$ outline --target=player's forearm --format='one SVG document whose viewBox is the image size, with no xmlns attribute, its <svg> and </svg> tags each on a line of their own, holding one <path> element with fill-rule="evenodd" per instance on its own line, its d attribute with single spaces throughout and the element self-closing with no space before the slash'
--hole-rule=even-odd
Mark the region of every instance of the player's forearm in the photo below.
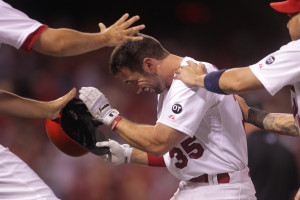
<svg viewBox="0 0 300 200">
<path fill-rule="evenodd" d="M 248 112 L 248 117 L 247 121 L 252 124 L 265 130 L 284 135 L 293 136 L 299 136 L 299 132 L 294 118 L 292 114 L 278 113 L 268 113 L 268 112 L 252 108 L 250 108 Z"/>
<path fill-rule="evenodd" d="M 45 112 L 45 102 L 36 101 L 31 99 L 21 97 L 17 95 L 1 90 L 0 93 L 0 113 L 12 116 L 30 118 L 44 118 L 46 117 Z"/>
<path fill-rule="evenodd" d="M 109 43 L 109 38 L 105 34 L 101 33 L 85 33 L 69 29 L 62 28 L 60 29 L 55 29 L 49 28 L 43 32 L 37 39 L 33 44 L 32 48 L 37 51 L 48 55 L 60 57 L 67 56 L 71 56 L 80 54 L 92 51 L 107 46 Z"/>
<path fill-rule="evenodd" d="M 76 89 L 74 87 L 70 92 L 63 96 L 55 100 L 46 102 L 42 101 L 39 101 L 27 98 L 21 97 L 15 94 L 6 91 L 0 90 L 0 114 L 4 114 L 18 117 L 31 118 L 45 118 L 54 119 L 58 116 L 60 111 L 71 99 L 75 97 L 76 93 Z"/>
<path fill-rule="evenodd" d="M 185 137 L 185 134 L 181 133 L 159 123 L 154 126 L 137 124 L 131 122 L 123 118 L 117 125 L 114 131 L 124 140 L 129 144 L 134 147 L 152 155 L 160 157 L 166 153 L 180 141 Z"/>
<path fill-rule="evenodd" d="M 130 163 L 132 163 L 142 165 L 148 165 L 148 160 L 147 153 L 142 151 L 135 148 L 134 147 L 131 155 Z"/>
<path fill-rule="evenodd" d="M 222 91 L 227 94 L 239 94 L 264 88 L 260 81 L 257 79 L 249 67 L 245 67 L 241 68 L 235 68 L 228 70 L 225 71 L 221 76 L 219 80 L 219 86 Z"/>
<path fill-rule="evenodd" d="M 155 136 L 154 126 L 136 124 L 129 121 L 123 118 L 122 119 L 117 125 L 114 131 L 124 140 L 130 145 L 136 148 L 145 152 L 150 153 L 155 155 L 162 151 L 163 148 L 164 150 L 164 144 L 158 140 Z"/>
</svg>

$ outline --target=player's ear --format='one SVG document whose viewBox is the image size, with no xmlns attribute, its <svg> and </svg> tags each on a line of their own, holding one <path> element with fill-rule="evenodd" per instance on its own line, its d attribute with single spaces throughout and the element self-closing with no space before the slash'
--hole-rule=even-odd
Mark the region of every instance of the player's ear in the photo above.
<svg viewBox="0 0 300 200">
<path fill-rule="evenodd" d="M 147 57 L 143 59 L 143 67 L 144 71 L 149 72 L 147 73 L 154 72 L 156 71 L 155 68 L 155 60 L 151 58 L 147 58 Z"/>
</svg>

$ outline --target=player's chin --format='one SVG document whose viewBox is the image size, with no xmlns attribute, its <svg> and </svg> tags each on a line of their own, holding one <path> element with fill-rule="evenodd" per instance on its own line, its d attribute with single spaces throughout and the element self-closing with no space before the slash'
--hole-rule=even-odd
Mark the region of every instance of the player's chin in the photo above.
<svg viewBox="0 0 300 200">
<path fill-rule="evenodd" d="M 159 88 L 155 88 L 154 91 L 154 93 L 159 94 L 163 93 L 161 92 L 163 91 Z"/>
</svg>

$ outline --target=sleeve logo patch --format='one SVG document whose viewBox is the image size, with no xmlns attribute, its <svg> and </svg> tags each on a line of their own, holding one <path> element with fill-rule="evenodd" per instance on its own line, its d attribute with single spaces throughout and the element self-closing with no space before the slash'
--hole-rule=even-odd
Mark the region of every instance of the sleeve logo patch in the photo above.
<svg viewBox="0 0 300 200">
<path fill-rule="evenodd" d="M 179 104 L 174 104 L 172 107 L 172 111 L 176 114 L 178 114 L 182 112 L 182 106 Z"/>
<path fill-rule="evenodd" d="M 270 65 L 271 64 L 275 61 L 275 57 L 271 56 L 268 58 L 267 57 L 266 64 Z"/>
</svg>

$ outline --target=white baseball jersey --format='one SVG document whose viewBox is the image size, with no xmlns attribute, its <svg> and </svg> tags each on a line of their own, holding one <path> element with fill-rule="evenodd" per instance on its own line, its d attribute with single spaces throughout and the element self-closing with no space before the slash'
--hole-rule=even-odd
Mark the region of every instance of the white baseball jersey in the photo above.
<svg viewBox="0 0 300 200">
<path fill-rule="evenodd" d="M 35 199 L 42 200 L 59 200 L 52 191 L 36 173 L 31 169 L 30 169 L 28 165 L 18 157 L 12 153 L 6 148 L 0 145 L 0 200 L 31 200 Z"/>
<path fill-rule="evenodd" d="M 169 171 L 176 177 L 181 180 L 189 180 L 204 174 L 215 174 L 232 172 L 241 170 L 247 168 L 248 162 L 246 136 L 242 121 L 243 117 L 238 102 L 235 100 L 233 95 L 222 95 L 213 93 L 199 87 L 189 87 L 179 80 L 173 80 L 171 87 L 158 96 L 158 122 L 182 132 L 187 135 L 182 142 L 175 146 L 171 151 L 164 155 L 164 160 Z M 207 68 L 208 72 L 216 70 L 213 65 L 203 62 Z M 186 60 L 192 59 L 185 57 L 181 65 L 187 65 Z"/>
<path fill-rule="evenodd" d="M 6 3 L 1 0 L 0 1 L 0 44 L 2 43 L 7 44 L 13 46 L 18 49 L 20 48 L 29 35 L 35 31 L 40 27 L 44 25 L 35 20 L 29 18 L 27 15 L 20 11 L 13 8 L 13 7 Z"/>
<path fill-rule="evenodd" d="M 0 145 L 0 199 L 15 200 L 30 200 L 34 199 L 45 200 L 57 200 L 57 198 L 52 191 L 36 173 L 24 162 L 6 148 Z M 13 8 L 8 4 L 0 0 L 0 43 L 8 44 L 18 49 L 21 47 L 30 34 L 34 32 L 42 26 L 46 26 L 35 20 L 30 19 L 27 15 Z M 30 48 L 36 34 L 32 35 L 33 39 L 28 44 L 28 46 L 24 47 L 26 50 Z"/>
<path fill-rule="evenodd" d="M 300 130 L 299 125 L 300 119 L 299 115 L 300 97 L 300 40 L 296 40 L 298 41 L 293 41 L 283 46 L 277 51 L 269 55 L 257 63 L 250 66 L 250 68 L 254 74 L 264 86 L 268 92 L 272 95 L 276 94 L 276 93 L 285 86 L 291 85 L 291 96 L 293 108 L 295 119 L 298 125 L 298 129 Z"/>
</svg>

